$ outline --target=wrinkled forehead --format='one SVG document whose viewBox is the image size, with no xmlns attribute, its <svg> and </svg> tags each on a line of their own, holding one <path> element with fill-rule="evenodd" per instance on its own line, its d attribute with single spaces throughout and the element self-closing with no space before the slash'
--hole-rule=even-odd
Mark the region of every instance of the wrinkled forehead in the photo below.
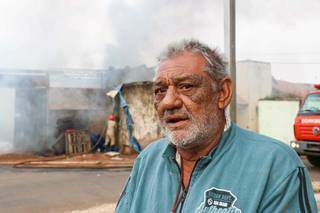
<svg viewBox="0 0 320 213">
<path fill-rule="evenodd" d="M 204 71 L 206 67 L 206 62 L 204 58 L 199 54 L 190 52 L 185 52 L 178 55 L 169 58 L 159 63 L 157 67 L 154 80 L 157 80 L 158 78 L 169 77 L 176 77 L 182 75 L 194 75 L 194 74 L 202 76 L 207 76 L 206 72 L 204 72 Z"/>
<path fill-rule="evenodd" d="M 154 86 L 158 86 L 171 84 L 178 84 L 181 82 L 187 81 L 191 83 L 200 84 L 208 81 L 208 78 L 205 76 L 196 74 L 192 74 L 180 73 L 182 74 L 174 75 L 169 75 L 171 74 L 165 75 L 161 75 L 157 77 L 154 81 Z"/>
</svg>

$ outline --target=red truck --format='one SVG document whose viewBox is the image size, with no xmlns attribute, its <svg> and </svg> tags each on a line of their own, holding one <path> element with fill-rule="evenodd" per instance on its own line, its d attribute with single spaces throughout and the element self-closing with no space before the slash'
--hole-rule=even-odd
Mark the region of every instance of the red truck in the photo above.
<svg viewBox="0 0 320 213">
<path fill-rule="evenodd" d="M 315 166 L 320 167 L 320 84 L 315 85 L 316 91 L 309 92 L 301 103 L 298 113 L 295 120 L 294 127 L 294 133 L 296 140 L 290 143 L 291 147 L 295 149 L 299 155 L 306 155 L 310 163 Z"/>
</svg>

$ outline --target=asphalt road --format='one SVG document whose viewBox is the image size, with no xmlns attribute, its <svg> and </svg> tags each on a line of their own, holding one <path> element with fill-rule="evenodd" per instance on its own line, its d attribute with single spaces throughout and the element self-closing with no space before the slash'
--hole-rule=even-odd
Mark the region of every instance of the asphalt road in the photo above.
<svg viewBox="0 0 320 213">
<path fill-rule="evenodd" d="M 0 167 L 0 213 L 19 213 L 26 212 L 30 213 L 57 212 L 69 212 L 72 210 L 79 210 L 101 205 L 107 203 L 115 203 L 120 195 L 123 186 L 129 173 L 129 170 L 76 170 L 24 169 L 15 169 L 8 167 Z"/>
<path fill-rule="evenodd" d="M 111 212 L 122 190 L 122 188 L 129 174 L 129 170 L 82 170 L 76 169 L 72 170 L 42 169 L 15 169 L 8 167 L 0 167 L 0 213 L 18 213 L 22 212 L 35 213 L 52 212 L 56 213 L 62 212 L 84 212 L 82 211 L 73 211 L 75 210 L 92 209 L 85 212 Z M 320 168 L 313 167 L 308 163 L 306 159 L 303 159 L 310 172 L 313 181 L 320 181 Z"/>
</svg>

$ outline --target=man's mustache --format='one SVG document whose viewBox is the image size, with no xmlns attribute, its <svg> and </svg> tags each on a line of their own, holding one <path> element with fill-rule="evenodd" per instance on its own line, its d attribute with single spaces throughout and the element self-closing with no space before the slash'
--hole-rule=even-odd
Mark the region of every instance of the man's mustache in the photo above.
<svg viewBox="0 0 320 213">
<path fill-rule="evenodd" d="M 189 120 L 193 121 L 194 120 L 192 115 L 188 112 L 184 110 L 178 109 L 179 110 L 176 109 L 172 110 L 166 110 L 163 115 L 161 121 L 162 125 L 164 125 L 164 126 L 168 123 L 176 122 L 184 120 Z"/>
<path fill-rule="evenodd" d="M 191 118 L 191 117 L 190 113 L 184 110 L 176 109 L 172 109 L 174 110 L 166 110 L 164 113 L 163 118 L 172 117 L 172 116 L 182 118 Z"/>
</svg>

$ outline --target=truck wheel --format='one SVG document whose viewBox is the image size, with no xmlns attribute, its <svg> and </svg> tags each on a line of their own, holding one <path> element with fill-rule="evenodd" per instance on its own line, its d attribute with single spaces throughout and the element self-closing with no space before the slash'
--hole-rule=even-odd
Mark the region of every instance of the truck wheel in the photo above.
<svg viewBox="0 0 320 213">
<path fill-rule="evenodd" d="M 307 156 L 308 161 L 313 165 L 317 167 L 320 167 L 320 157 L 316 156 Z"/>
</svg>

